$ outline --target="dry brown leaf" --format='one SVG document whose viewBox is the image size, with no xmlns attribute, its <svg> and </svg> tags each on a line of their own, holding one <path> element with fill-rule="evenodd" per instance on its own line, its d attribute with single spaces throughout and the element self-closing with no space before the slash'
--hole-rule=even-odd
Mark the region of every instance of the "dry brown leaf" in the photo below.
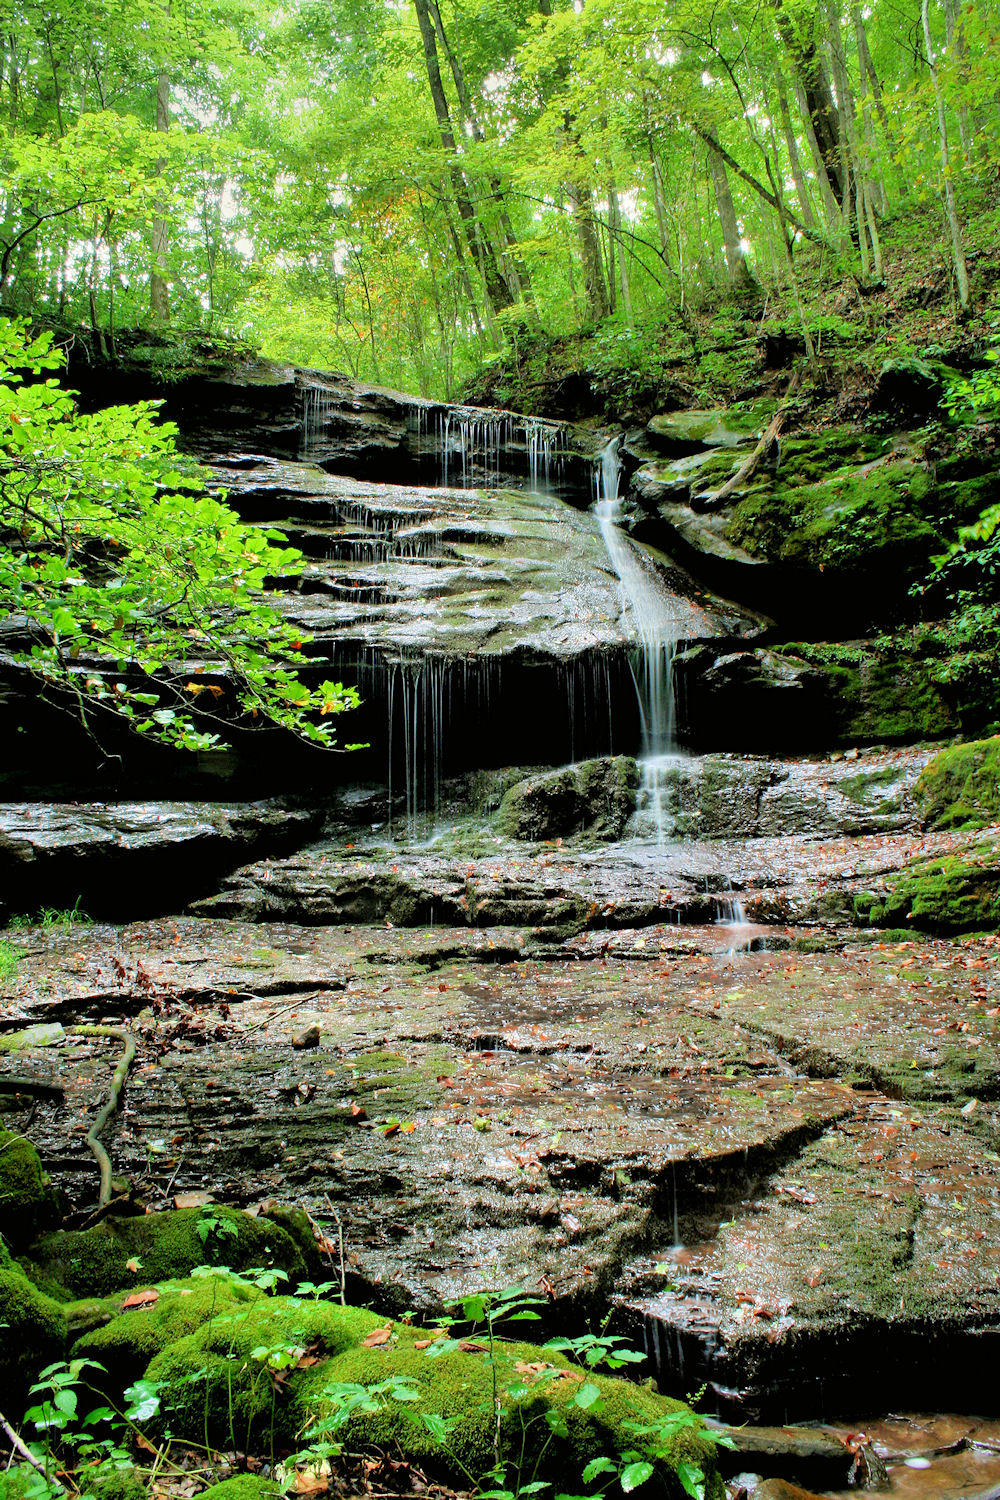
<svg viewBox="0 0 1000 1500">
<path fill-rule="evenodd" d="M 373 1330 L 363 1341 L 363 1346 L 369 1348 L 378 1347 L 384 1345 L 390 1341 L 392 1337 L 392 1327 L 387 1325 L 386 1327 Z"/>
<path fill-rule="evenodd" d="M 152 1304 L 158 1301 L 160 1292 L 150 1289 L 130 1295 L 122 1303 L 123 1310 Z"/>
</svg>

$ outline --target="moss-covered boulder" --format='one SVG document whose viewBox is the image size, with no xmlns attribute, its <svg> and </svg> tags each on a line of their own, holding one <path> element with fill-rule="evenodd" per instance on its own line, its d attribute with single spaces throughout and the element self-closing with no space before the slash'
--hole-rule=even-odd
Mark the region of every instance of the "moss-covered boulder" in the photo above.
<svg viewBox="0 0 1000 1500">
<path fill-rule="evenodd" d="M 108 1391 L 122 1391 L 141 1377 L 153 1358 L 169 1345 L 219 1320 L 228 1324 L 234 1316 L 248 1311 L 265 1297 L 265 1293 L 252 1284 L 226 1272 L 169 1282 L 156 1287 L 142 1287 L 131 1293 L 116 1293 L 109 1297 L 68 1304 L 65 1309 L 71 1330 L 83 1322 L 91 1326 L 73 1342 L 72 1356 L 94 1360 L 106 1370 Z M 130 1297 L 134 1305 L 125 1306 Z"/>
<path fill-rule="evenodd" d="M 398 1447 L 410 1460 L 459 1488 L 487 1474 L 495 1464 L 495 1441 L 499 1442 L 501 1462 L 518 1464 L 522 1474 L 578 1493 L 583 1469 L 595 1458 L 619 1459 L 628 1450 L 649 1450 L 641 1430 L 684 1408 L 644 1385 L 590 1374 L 585 1378 L 599 1392 L 592 1405 L 581 1406 L 576 1401 L 585 1379 L 581 1371 L 561 1356 L 527 1343 L 498 1343 L 493 1354 L 457 1351 L 434 1357 L 416 1347 L 427 1335 L 396 1325 L 390 1343 L 376 1348 L 356 1347 L 332 1361 L 324 1371 L 316 1371 L 299 1398 L 304 1410 L 323 1410 L 322 1388 L 329 1380 L 374 1385 L 393 1375 L 406 1379 L 418 1394 L 416 1402 L 387 1402 L 378 1413 L 358 1416 L 347 1425 L 346 1437 L 380 1449 Z M 680 1497 L 682 1492 L 673 1468 L 682 1457 L 713 1471 L 709 1446 L 688 1430 L 674 1439 L 650 1489 Z M 441 1416 L 451 1427 L 443 1447 L 423 1422 L 424 1416 Z M 494 1405 L 494 1390 L 499 1400 L 499 1425 Z M 708 1485 L 708 1494 L 715 1492 L 717 1481 Z"/>
<path fill-rule="evenodd" d="M 903 868 L 883 893 L 864 893 L 855 898 L 855 914 L 861 922 L 877 926 L 903 927 L 943 934 L 1000 929 L 1000 847 L 989 842 L 960 854 L 916 860 Z"/>
<path fill-rule="evenodd" d="M 928 500 L 934 481 L 928 468 L 910 458 L 896 457 L 856 468 L 840 467 L 813 481 L 802 482 L 792 473 L 780 471 L 776 484 L 760 486 L 736 505 L 728 530 L 728 538 L 754 556 L 797 566 L 863 570 L 892 565 L 909 569 L 923 563 L 942 539 L 928 515 Z"/>
<path fill-rule="evenodd" d="M 64 1310 L 53 1300 L 37 1289 L 17 1267 L 8 1260 L 0 1269 L 0 1411 L 17 1414 L 23 1407 L 29 1387 L 44 1367 L 63 1356 L 67 1342 L 67 1323 Z"/>
<path fill-rule="evenodd" d="M 108 1467 L 104 1471 L 89 1475 L 86 1482 L 86 1492 L 97 1500 L 148 1500 L 147 1488 L 140 1473 L 133 1468 L 114 1468 Z"/>
<path fill-rule="evenodd" d="M 261 1443 L 291 1444 L 302 1422 L 301 1392 L 316 1361 L 328 1361 L 371 1335 L 384 1321 L 367 1311 L 276 1296 L 207 1320 L 194 1332 L 168 1345 L 148 1364 L 148 1378 L 163 1383 L 161 1394 L 164 1417 L 175 1434 L 197 1441 L 206 1435 L 209 1442 L 246 1451 Z M 279 1367 L 283 1378 L 278 1383 L 272 1378 Z M 308 1362 L 298 1368 L 298 1358 Z"/>
<path fill-rule="evenodd" d="M 177 1436 L 246 1448 L 264 1443 L 289 1444 L 332 1410 L 345 1388 L 380 1388 L 389 1380 L 405 1382 L 408 1398 L 376 1397 L 375 1410 L 355 1411 L 340 1434 L 349 1447 L 396 1451 L 447 1482 L 466 1488 L 495 1467 L 498 1415 L 500 1460 L 519 1464 L 523 1473 L 573 1489 L 590 1460 L 650 1447 L 646 1429 L 684 1408 L 642 1385 L 588 1374 L 594 1388 L 578 1403 L 585 1376 L 562 1356 L 531 1344 L 466 1341 L 435 1356 L 426 1332 L 354 1309 L 274 1298 L 176 1341 L 150 1362 L 147 1378 L 160 1382 L 165 1420 Z M 717 1493 L 710 1446 L 687 1426 L 672 1438 L 655 1487 L 662 1493 L 681 1496 L 674 1465 L 683 1457 L 701 1464 L 713 1477 L 708 1492 Z"/>
<path fill-rule="evenodd" d="M 673 454 L 685 454 L 705 448 L 732 448 L 748 441 L 757 422 L 766 423 L 767 417 L 762 409 L 748 414 L 738 409 L 719 409 L 681 411 L 657 414 L 649 421 L 647 431 L 654 444 L 663 451 Z M 756 403 L 757 408 L 763 408 L 764 403 Z"/>
<path fill-rule="evenodd" d="M 497 817 L 498 826 L 507 837 L 535 841 L 583 836 L 596 842 L 620 840 L 635 809 L 638 773 L 635 759 L 620 756 L 589 760 L 554 771 L 537 774 L 511 787 L 504 796 Z"/>
<path fill-rule="evenodd" d="M 189 1209 L 132 1217 L 110 1217 L 89 1230 L 50 1233 L 33 1243 L 23 1261 L 32 1279 L 58 1300 L 69 1301 L 87 1296 L 102 1297 L 119 1290 L 136 1288 L 189 1275 L 194 1268 L 203 1265 L 226 1266 L 238 1272 L 257 1267 L 275 1268 L 284 1271 L 292 1285 L 306 1277 L 308 1269 L 300 1246 L 286 1228 L 268 1219 L 213 1205 L 204 1209 Z"/>
<path fill-rule="evenodd" d="M 37 1153 L 28 1140 L 14 1132 L 0 1130 L 0 1237 L 14 1248 L 19 1248 L 58 1220 L 59 1215 L 56 1191 L 43 1169 Z"/>
<path fill-rule="evenodd" d="M 914 795 L 924 819 L 929 826 L 942 828 L 983 827 L 1000 823 L 1000 736 L 951 747 L 941 752 L 923 771 L 916 785 Z"/>
</svg>

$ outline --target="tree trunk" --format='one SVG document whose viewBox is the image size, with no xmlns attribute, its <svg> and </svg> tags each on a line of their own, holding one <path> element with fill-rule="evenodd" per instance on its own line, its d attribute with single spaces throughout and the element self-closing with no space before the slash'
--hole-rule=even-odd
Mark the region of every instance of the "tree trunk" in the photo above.
<svg viewBox="0 0 1000 1500">
<path fill-rule="evenodd" d="M 592 195 L 589 185 L 577 182 L 567 184 L 567 191 L 581 251 L 588 316 L 593 321 L 599 321 L 608 315 L 609 305 L 600 246 L 594 217 Z"/>
<path fill-rule="evenodd" d="M 936 104 L 946 213 L 952 242 L 957 290 L 961 308 L 965 311 L 969 308 L 970 298 L 968 276 L 961 230 L 958 218 L 953 189 L 945 107 L 932 46 L 929 19 L 929 0 L 922 0 L 921 16 L 928 64 Z"/>
<path fill-rule="evenodd" d="M 458 211 L 472 258 L 479 264 L 488 300 L 494 312 L 509 306 L 513 299 L 501 273 L 492 247 L 481 232 L 461 166 L 441 72 L 430 0 L 414 0 L 422 40 L 428 81 L 442 145 L 451 162 L 450 173 Z"/>
<path fill-rule="evenodd" d="M 775 15 L 778 29 L 796 71 L 803 93 L 806 110 L 810 119 L 821 159 L 839 207 L 843 207 L 846 191 L 840 164 L 840 137 L 837 114 L 828 79 L 814 37 L 798 27 L 780 2 Z"/>
<path fill-rule="evenodd" d="M 725 164 L 717 151 L 709 147 L 708 152 L 709 164 L 720 225 L 729 280 L 734 288 L 742 292 L 757 288 L 757 283 L 747 263 L 742 245 Z"/>
<path fill-rule="evenodd" d="M 616 262 L 612 262 L 611 279 L 614 283 L 617 274 L 617 293 L 627 320 L 631 325 L 633 312 L 627 262 L 626 251 L 621 232 L 621 217 L 619 200 L 613 179 L 609 185 L 609 242 L 617 251 L 617 273 L 614 268 Z"/>
<path fill-rule="evenodd" d="M 796 99 L 813 159 L 814 169 L 822 198 L 824 218 L 829 229 L 840 236 L 842 232 L 841 209 L 831 184 L 821 149 L 815 133 L 805 94 L 800 81 L 796 78 L 794 83 Z"/>
<path fill-rule="evenodd" d="M 778 64 L 775 75 L 776 89 L 783 135 L 791 173 L 799 203 L 803 223 L 812 229 L 815 225 L 815 217 L 805 173 L 802 166 L 790 112 L 783 72 Z"/>
<path fill-rule="evenodd" d="M 168 243 L 168 226 L 165 206 L 161 201 L 157 206 L 157 215 L 152 227 L 152 268 L 150 282 L 150 310 L 154 321 L 158 323 L 168 323 L 170 318 L 169 292 L 166 271 Z M 164 70 L 158 74 L 156 97 L 156 130 L 165 133 L 170 129 L 169 77 Z M 158 170 L 162 171 L 166 164 L 163 160 L 158 165 Z"/>
</svg>

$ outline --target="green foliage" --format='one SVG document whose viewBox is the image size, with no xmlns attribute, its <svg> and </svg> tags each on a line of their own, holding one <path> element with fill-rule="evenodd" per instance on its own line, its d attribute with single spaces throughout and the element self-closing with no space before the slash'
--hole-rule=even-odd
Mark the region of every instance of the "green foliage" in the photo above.
<svg viewBox="0 0 1000 1500">
<path fill-rule="evenodd" d="M 82 897 L 78 897 L 72 908 L 43 907 L 33 914 L 16 914 L 7 919 L 7 927 L 13 930 L 22 930 L 34 927 L 40 927 L 44 930 L 56 928 L 62 929 L 80 925 L 84 926 L 91 925 L 93 919 L 81 909 Z"/>
<path fill-rule="evenodd" d="M 20 961 L 23 956 L 19 950 L 6 940 L 0 939 L 0 983 L 4 982 L 13 976 Z"/>
<path fill-rule="evenodd" d="M 172 426 L 158 422 L 153 403 L 109 408 L 89 416 L 78 413 L 70 396 L 52 379 L 26 380 L 60 364 L 49 335 L 31 338 L 23 326 L 0 320 L 0 611 L 24 625 L 6 649 L 8 668 L 19 669 L 90 726 L 108 713 L 144 736 L 193 751 L 219 746 L 220 734 L 203 726 L 224 708 L 247 724 L 269 721 L 323 747 L 334 743 L 331 719 L 358 702 L 355 692 L 332 682 L 308 689 L 296 675 L 304 641 L 266 602 L 265 581 L 299 570 L 302 558 L 275 532 L 247 527 L 177 454 Z"/>
</svg>

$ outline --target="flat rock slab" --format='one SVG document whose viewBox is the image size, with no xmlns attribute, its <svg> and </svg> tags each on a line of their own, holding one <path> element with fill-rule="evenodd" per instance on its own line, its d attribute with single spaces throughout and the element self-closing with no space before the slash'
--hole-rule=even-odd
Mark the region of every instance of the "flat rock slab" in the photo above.
<svg viewBox="0 0 1000 1500">
<path fill-rule="evenodd" d="M 318 823 L 316 814 L 275 801 L 230 804 L 207 802 L 0 803 L 0 909 L 24 913 L 43 898 L 49 908 L 80 901 L 85 909 L 126 914 L 165 908 L 175 881 L 183 882 L 182 888 L 203 890 L 252 851 L 280 851 L 301 842 Z"/>
<path fill-rule="evenodd" d="M 642 1319 L 652 1359 L 675 1389 L 679 1368 L 693 1387 L 708 1382 L 722 1411 L 744 1417 L 788 1407 L 842 1410 L 853 1401 L 865 1408 L 912 1402 L 927 1390 L 927 1368 L 921 1356 L 933 1341 L 935 1367 L 953 1405 L 975 1407 L 982 1399 L 982 1376 L 1000 1354 L 1000 1161 L 968 1139 L 919 1112 L 880 1100 L 861 1105 L 772 1177 L 760 1195 L 722 1224 L 710 1241 L 673 1254 L 667 1288 L 631 1306 Z M 819 1349 L 836 1350 L 836 1359 L 817 1359 Z"/>
<path fill-rule="evenodd" d="M 656 924 L 667 920 L 704 922 L 723 917 L 734 896 L 740 899 L 748 917 L 769 922 L 833 921 L 851 919 L 854 893 L 871 889 L 911 859 L 968 848 L 974 834 L 908 832 L 820 840 L 808 837 L 690 840 L 662 845 L 626 844 L 603 850 L 500 845 L 492 856 L 468 858 L 415 848 L 346 849 L 340 841 L 316 844 L 284 859 L 269 860 L 235 871 L 216 894 L 191 904 L 194 911 L 211 916 L 318 923 L 390 921 L 397 925 L 448 924 L 615 928 Z"/>
<path fill-rule="evenodd" d="M 978 1372 L 1000 1329 L 1000 1161 L 976 1116 L 990 1107 L 987 1074 L 976 1111 L 956 1088 L 942 1101 L 891 1098 L 871 1087 L 832 1045 L 821 1067 L 791 1045 L 819 1031 L 837 992 L 862 1020 L 857 1051 L 877 1051 L 863 1024 L 889 989 L 895 998 L 882 1047 L 903 1069 L 951 1010 L 966 1057 L 995 1057 L 998 947 L 991 940 L 849 947 L 822 953 L 725 953 L 714 929 L 689 934 L 683 950 L 665 927 L 618 935 L 619 950 L 571 958 L 554 946 L 544 958 L 525 932 L 263 925 L 181 918 L 116 930 L 98 927 L 19 934 L 25 955 L 6 991 L 6 1017 L 35 1021 L 131 1017 L 141 1048 L 124 1109 L 105 1134 L 115 1164 L 153 1204 L 189 1190 L 244 1204 L 272 1195 L 304 1203 L 334 1238 L 343 1226 L 349 1289 L 387 1311 L 431 1307 L 471 1288 L 517 1282 L 545 1293 L 562 1323 L 615 1310 L 620 1326 L 645 1341 L 665 1386 L 686 1391 L 708 1380 L 719 1408 L 762 1417 L 871 1406 L 901 1399 L 916 1368 L 923 1398 L 941 1401 L 964 1369 Z M 91 1205 L 96 1185 L 83 1134 L 105 1094 L 112 1043 L 72 1037 L 64 1044 L 0 1055 L 0 1075 L 39 1085 L 21 1098 L 47 1162 L 81 1210 Z M 112 953 L 129 982 L 101 986 Z M 292 1039 L 315 1024 L 320 1045 L 296 1051 Z M 934 1335 L 935 1371 L 917 1355 Z M 27 1120 L 15 1097 L 9 1119 Z"/>
</svg>

